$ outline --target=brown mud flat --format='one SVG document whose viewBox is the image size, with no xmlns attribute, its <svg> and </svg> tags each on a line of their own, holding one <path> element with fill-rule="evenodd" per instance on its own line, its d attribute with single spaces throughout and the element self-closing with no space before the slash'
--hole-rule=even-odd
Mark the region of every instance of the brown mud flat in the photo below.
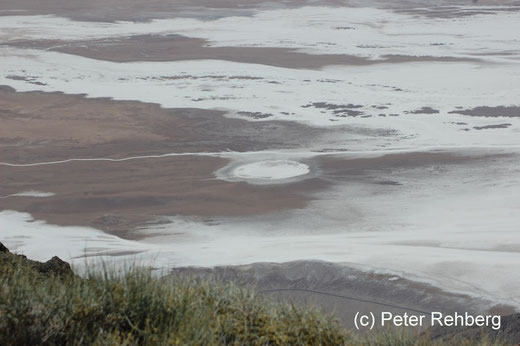
<svg viewBox="0 0 520 346">
<path fill-rule="evenodd" d="M 319 188 L 325 183 L 308 181 L 304 188 L 297 183 L 280 186 L 254 186 L 243 183 L 234 183 L 217 180 L 212 173 L 228 164 L 228 159 L 214 157 L 189 155 L 115 162 L 99 161 L 74 161 L 65 163 L 24 167 L 0 166 L 1 185 L 0 196 L 33 190 L 55 193 L 51 198 L 14 197 L 0 199 L 0 208 L 32 213 L 34 217 L 54 224 L 90 226 L 130 238 L 134 229 L 163 215 L 191 215 L 201 217 L 254 215 L 305 207 L 309 199 L 306 193 Z M 88 99 L 81 95 L 67 95 L 59 93 L 28 92 L 18 93 L 8 87 L 1 87 L 0 92 L 0 161 L 17 164 L 45 162 L 79 158 L 122 158 L 140 155 L 157 155 L 174 153 L 245 151 L 279 148 L 299 148 L 322 136 L 324 130 L 288 122 L 269 121 L 257 122 L 226 118 L 222 112 L 196 109 L 163 109 L 157 105 L 131 101 L 116 101 L 108 99 Z"/>
<path fill-rule="evenodd" d="M 452 6 L 446 3 L 439 6 L 432 6 L 428 8 L 408 7 L 402 7 L 397 11 L 404 13 L 414 15 L 420 15 L 433 18 L 457 18 L 481 15 L 493 15 L 502 12 L 511 12 L 520 11 L 520 2 L 516 0 L 472 0 L 465 3 L 459 2 L 454 2 L 453 5 L 458 5 L 463 7 Z M 470 5 L 486 6 L 486 8 L 473 7 Z"/>
<path fill-rule="evenodd" d="M 118 162 L 75 162 L 57 165 L 26 167 L 1 167 L 3 190 L 15 191 L 22 190 L 52 191 L 55 195 L 47 198 L 13 197 L 0 199 L 0 209 L 10 209 L 28 213 L 51 224 L 75 226 L 90 226 L 125 238 L 135 239 L 139 237 L 135 230 L 166 215 L 174 216 L 183 215 L 195 216 L 206 222 L 217 216 L 238 216 L 274 213 L 286 210 L 305 207 L 309 199 L 304 193 L 320 188 L 320 182 L 307 181 L 304 186 L 300 183 L 281 186 L 260 187 L 243 183 L 232 183 L 215 179 L 213 171 L 225 165 L 228 161 L 218 158 L 185 156 L 156 159 Z"/>
<path fill-rule="evenodd" d="M 358 56 L 338 54 L 308 54 L 287 48 L 269 47 L 211 47 L 211 43 L 203 39 L 187 37 L 173 34 L 175 35 L 141 35 L 126 37 L 118 37 L 94 40 L 76 41 L 47 40 L 29 41 L 11 41 L 8 45 L 21 48 L 43 49 L 100 60 L 116 62 L 157 61 L 176 61 L 210 59 L 244 63 L 251 63 L 279 67 L 299 69 L 318 69 L 331 65 L 353 65 L 360 66 L 389 63 L 395 64 L 411 62 L 476 62 L 480 59 L 424 56 L 386 55 L 381 59 L 373 60 Z"/>
<path fill-rule="evenodd" d="M 2 0 L 0 14 L 7 15 L 55 15 L 67 17 L 75 20 L 112 22 L 120 20 L 139 21 L 146 21 L 151 19 L 185 17 L 212 19 L 238 15 L 252 15 L 256 9 L 270 9 L 300 7 L 313 4 L 313 0 L 279 0 L 275 1 L 263 0 L 214 0 L 210 1 L 196 0 L 177 0 L 173 1 L 161 0 L 93 0 L 89 1 L 75 0 Z M 325 0 L 322 5 L 339 6 L 345 3 L 341 0 Z"/>
<path fill-rule="evenodd" d="M 325 136 L 326 130 L 286 121 L 269 121 L 253 122 L 241 119 L 233 119 L 225 117 L 222 111 L 189 108 L 179 109 L 165 109 L 156 104 L 145 103 L 136 101 L 117 101 L 105 98 L 87 98 L 82 95 L 68 95 L 56 92 L 16 92 L 12 87 L 0 87 L 0 161 L 18 164 L 76 158 L 122 158 L 130 156 L 176 153 L 236 151 L 240 152 L 280 148 L 287 149 L 303 148 Z"/>
<path fill-rule="evenodd" d="M 136 21 L 146 21 L 151 19 L 185 17 L 212 19 L 240 15 L 245 16 L 252 15 L 258 10 L 268 10 L 284 8 L 295 8 L 307 6 L 352 7 L 372 7 L 396 9 L 402 11 L 411 11 L 415 14 L 419 14 L 440 17 L 458 17 L 476 14 L 488 13 L 488 11 L 466 9 L 464 10 L 453 9 L 454 6 L 491 5 L 499 6 L 504 5 L 520 5 L 519 0 L 480 0 L 476 3 L 470 0 L 439 0 L 432 6 L 432 1 L 426 0 L 405 0 L 395 1 L 373 0 L 322 0 L 317 2 L 310 0 L 278 0 L 274 1 L 264 0 L 214 0 L 210 1 L 194 0 L 178 0 L 174 1 L 160 0 L 93 0 L 89 1 L 77 0 L 1 0 L 0 15 L 54 15 L 67 17 L 76 20 L 110 22 L 121 20 Z M 441 7 L 438 11 L 425 11 L 424 7 Z"/>
<path fill-rule="evenodd" d="M 366 181 L 369 176 L 377 178 L 378 173 L 397 173 L 400 171 L 412 170 L 418 168 L 426 169 L 434 167 L 438 168 L 450 165 L 461 165 L 480 160 L 486 161 L 498 158 L 501 155 L 495 155 L 489 156 L 481 154 L 482 155 L 468 156 L 454 153 L 444 152 L 410 152 L 408 153 L 398 153 L 366 158 L 343 158 L 339 155 L 326 156 L 317 158 L 318 163 L 320 170 L 324 171 L 329 179 L 336 181 L 359 179 Z M 378 184 L 383 185 L 398 186 L 400 182 L 375 180 Z"/>
</svg>

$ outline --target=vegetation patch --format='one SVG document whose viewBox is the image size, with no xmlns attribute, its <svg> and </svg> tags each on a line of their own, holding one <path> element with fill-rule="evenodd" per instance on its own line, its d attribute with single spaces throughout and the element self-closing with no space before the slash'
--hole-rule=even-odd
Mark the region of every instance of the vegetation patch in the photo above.
<svg viewBox="0 0 520 346">
<path fill-rule="evenodd" d="M 45 263 L 41 263 L 29 260 L 23 256 L 11 254 L 0 242 L 0 345 L 225 345 L 424 345 L 441 344 L 426 337 L 412 337 L 385 331 L 365 337 L 351 335 L 334 320 L 318 311 L 270 301 L 263 299 L 250 290 L 231 285 L 176 279 L 166 281 L 153 276 L 150 270 L 140 269 L 127 270 L 123 273 L 106 271 L 89 274 L 85 279 L 73 274 L 68 264 L 56 258 Z M 473 345 L 475 343 L 460 341 L 459 344 Z"/>
</svg>

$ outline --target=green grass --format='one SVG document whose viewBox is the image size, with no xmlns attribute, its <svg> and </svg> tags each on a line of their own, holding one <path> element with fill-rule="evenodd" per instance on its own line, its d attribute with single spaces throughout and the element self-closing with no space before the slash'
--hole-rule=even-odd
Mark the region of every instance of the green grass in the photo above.
<svg viewBox="0 0 520 346">
<path fill-rule="evenodd" d="M 60 278 L 39 274 L 19 261 L 9 269 L 5 266 L 0 275 L 0 345 L 66 344 L 147 344 L 154 345 L 177 344 L 197 344 L 201 345 L 222 344 L 321 344 L 328 345 L 345 343 L 347 335 L 336 323 L 315 311 L 299 309 L 289 305 L 269 304 L 249 291 L 230 285 L 226 286 L 175 280 L 167 282 L 154 278 L 149 271 L 136 269 L 121 275 L 92 275 L 87 279 L 71 276 Z"/>
<path fill-rule="evenodd" d="M 315 310 L 267 301 L 248 290 L 231 285 L 222 285 L 182 280 L 165 281 L 155 278 L 149 271 L 141 269 L 130 270 L 123 274 L 93 274 L 86 279 L 71 275 L 55 276 L 51 274 L 38 272 L 25 260 L 10 254 L 0 254 L 0 345 L 9 345 L 211 345 L 223 344 L 244 345 L 433 345 L 427 337 L 411 337 L 388 332 L 379 332 L 367 337 L 351 336 L 332 319 Z"/>
</svg>

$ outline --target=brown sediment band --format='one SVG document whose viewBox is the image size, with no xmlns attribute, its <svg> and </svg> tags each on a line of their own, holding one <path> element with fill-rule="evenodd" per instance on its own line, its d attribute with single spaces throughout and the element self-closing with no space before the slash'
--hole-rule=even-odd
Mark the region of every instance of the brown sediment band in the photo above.
<svg viewBox="0 0 520 346">
<path fill-rule="evenodd" d="M 133 230 L 163 216 L 189 215 L 205 219 L 216 217 L 258 215 L 305 207 L 310 198 L 304 193 L 320 187 L 311 182 L 281 186 L 254 186 L 244 183 L 233 183 L 215 179 L 212 172 L 227 163 L 226 159 L 202 157 L 186 156 L 147 161 L 105 162 L 75 162 L 59 165 L 28 167 L 2 167 L 2 179 L 10 189 L 45 189 L 56 194 L 46 198 L 32 198 L 14 197 L 0 200 L 0 209 L 9 209 L 29 213 L 37 219 L 43 219 L 50 223 L 60 225 L 91 226 L 127 238 L 137 238 Z"/>
<path fill-rule="evenodd" d="M 472 9 L 473 2 L 466 0 L 447 0 L 435 2 L 435 11 L 426 11 L 424 7 L 432 7 L 432 2 L 425 0 L 413 0 L 390 1 L 376 0 L 351 1 L 347 3 L 343 0 L 323 0 L 318 2 L 310 0 L 280 0 L 276 1 L 262 0 L 214 0 L 210 1 L 196 0 L 178 0 L 174 1 L 158 0 L 92 0 L 88 1 L 76 0 L 2 0 L 1 15 L 53 15 L 62 16 L 76 20 L 110 22 L 121 20 L 134 21 L 146 21 L 151 19 L 185 17 L 211 19 L 241 15 L 252 15 L 259 10 L 287 8 L 294 8 L 311 6 L 346 7 L 344 6 L 360 7 L 373 6 L 371 7 L 393 9 L 414 14 L 439 17 L 458 17 L 476 14 L 485 14 L 491 10 Z M 475 5 L 492 5 L 494 11 L 503 10 L 500 6 L 505 5 L 513 6 L 512 10 L 520 5 L 519 0 L 480 0 Z M 456 5 L 466 7 L 460 10 Z"/>
<path fill-rule="evenodd" d="M 69 95 L 57 92 L 18 92 L 8 87 L 0 87 L 0 151 L 1 161 L 19 164 L 37 162 L 61 160 L 73 158 L 121 158 L 131 156 L 194 152 L 253 151 L 277 148 L 291 149 L 305 147 L 325 134 L 326 130 L 286 121 L 271 121 L 253 122 L 241 119 L 228 118 L 223 111 L 189 108 L 165 109 L 156 104 L 145 103 L 137 101 L 117 101 L 106 98 L 87 98 L 83 95 Z"/>
<path fill-rule="evenodd" d="M 212 47 L 208 41 L 197 38 L 192 38 L 179 35 L 139 35 L 127 37 L 120 37 L 83 41 L 40 40 L 36 41 L 17 41 L 9 42 L 10 46 L 24 48 L 45 49 L 100 60 L 116 62 L 155 61 L 175 61 L 213 59 L 244 63 L 260 64 L 279 67 L 299 69 L 317 69 L 332 65 L 353 65 L 360 66 L 387 63 L 424 62 L 474 62 L 480 60 L 476 58 L 465 58 L 422 56 L 394 55 L 385 55 L 380 59 L 370 59 L 360 56 L 340 54 L 309 54 L 289 48 L 269 47 Z"/>
</svg>

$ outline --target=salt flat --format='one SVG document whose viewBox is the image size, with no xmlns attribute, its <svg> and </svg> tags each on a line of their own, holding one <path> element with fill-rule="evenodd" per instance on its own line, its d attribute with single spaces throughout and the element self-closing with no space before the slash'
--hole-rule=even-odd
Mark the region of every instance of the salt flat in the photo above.
<svg viewBox="0 0 520 346">
<path fill-rule="evenodd" d="M 518 6 L 456 6 L 452 11 L 471 14 L 462 16 L 431 15 L 426 7 L 415 12 L 371 7 L 314 7 L 256 10 L 249 16 L 225 16 L 210 20 L 191 18 L 156 19 L 146 22 L 86 22 L 46 15 L 1 17 L 0 28 L 0 84 L 13 88 L 0 103 L 2 125 L 12 133 L 2 133 L 2 185 L 0 211 L 1 240 L 10 248 L 42 260 L 53 254 L 82 265 L 85 257 L 114 258 L 118 261 L 135 257 L 160 267 L 229 265 L 310 259 L 336 262 L 367 271 L 395 274 L 455 292 L 520 307 L 518 264 L 520 260 L 520 102 L 520 51 Z M 161 47 L 178 44 L 191 50 L 188 55 Z M 40 106 L 39 97 L 57 100 L 47 107 Z M 73 118 L 53 113 L 52 108 L 74 113 Z M 17 191 L 48 191 L 46 196 Z M 115 230 L 127 226 L 132 236 Z M 56 131 L 46 121 L 65 127 Z M 51 222 L 33 221 L 31 214 Z M 136 47 L 147 39 L 156 43 Z M 182 181 L 173 180 L 182 172 Z M 115 54 L 119 46 L 125 53 Z"/>
</svg>

